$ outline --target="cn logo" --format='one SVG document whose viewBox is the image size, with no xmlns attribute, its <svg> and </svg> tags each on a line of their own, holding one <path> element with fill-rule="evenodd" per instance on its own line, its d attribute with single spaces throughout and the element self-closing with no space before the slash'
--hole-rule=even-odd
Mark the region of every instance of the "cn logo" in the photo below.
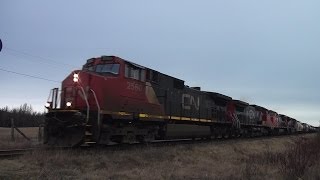
<svg viewBox="0 0 320 180">
<path fill-rule="evenodd" d="M 251 109 L 246 113 L 248 113 L 247 115 L 251 121 L 252 120 L 255 118 L 255 114 L 253 110 Z"/>
<path fill-rule="evenodd" d="M 188 94 L 182 94 L 182 108 L 186 110 L 191 110 L 192 106 L 193 107 L 197 110 L 199 110 L 200 103 L 200 99 L 199 97 L 195 98 L 195 97 Z"/>
</svg>

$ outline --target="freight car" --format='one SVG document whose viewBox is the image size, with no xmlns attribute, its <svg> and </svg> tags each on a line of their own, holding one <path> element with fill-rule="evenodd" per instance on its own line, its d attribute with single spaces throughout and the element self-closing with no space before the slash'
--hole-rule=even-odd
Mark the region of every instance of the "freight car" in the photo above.
<svg viewBox="0 0 320 180">
<path fill-rule="evenodd" d="M 257 105 L 252 105 L 215 92 L 201 91 L 201 87 L 190 87 L 185 85 L 183 80 L 161 73 L 157 71 L 114 56 L 100 56 L 102 57 L 88 59 L 81 70 L 75 70 L 63 80 L 61 90 L 55 88 L 51 90 L 46 106 L 47 110 L 45 130 L 45 143 L 57 146 L 76 146 L 84 143 L 89 144 L 100 144 L 119 143 L 146 142 L 158 139 L 193 138 L 199 138 L 255 136 L 292 133 L 306 129 L 310 129 L 294 119 L 284 115 L 279 115 L 275 112 Z"/>
</svg>

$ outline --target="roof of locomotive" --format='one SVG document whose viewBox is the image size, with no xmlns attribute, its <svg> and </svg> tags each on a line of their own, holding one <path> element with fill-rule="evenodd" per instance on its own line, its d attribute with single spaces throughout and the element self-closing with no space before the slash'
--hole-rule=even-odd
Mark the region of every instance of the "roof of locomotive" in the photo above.
<svg viewBox="0 0 320 180">
<path fill-rule="evenodd" d="M 256 109 L 261 110 L 268 111 L 268 109 L 264 108 L 264 107 L 253 104 L 254 105 L 249 105 L 255 107 Z"/>
<path fill-rule="evenodd" d="M 184 83 L 185 81 L 175 77 L 165 74 L 153 69 L 145 67 L 146 66 L 142 66 L 140 65 L 127 60 L 125 60 L 121 58 L 117 57 L 118 58 L 124 61 L 125 62 L 137 67 L 142 69 L 146 69 L 154 71 L 160 74 L 176 80 L 182 81 Z"/>
<path fill-rule="evenodd" d="M 219 99 L 227 101 L 231 101 L 233 99 L 231 97 L 218 93 L 214 92 L 204 91 L 206 93 L 210 95 L 210 97 L 217 99 Z"/>
<path fill-rule="evenodd" d="M 234 102 L 236 106 L 243 106 L 241 107 L 249 106 L 249 103 L 239 100 L 233 100 L 233 102 Z"/>
<path fill-rule="evenodd" d="M 287 118 L 290 118 L 288 116 L 281 114 L 279 114 L 279 116 Z"/>
<path fill-rule="evenodd" d="M 176 80 L 181 81 L 184 83 L 184 80 L 179 79 L 175 77 L 165 74 L 153 69 L 149 68 L 146 67 L 135 63 L 121 58 L 117 56 L 109 55 L 111 56 L 102 55 L 102 56 L 94 58 L 91 58 L 87 60 L 87 63 L 90 63 L 97 62 L 97 63 L 101 61 L 122 61 L 131 65 L 142 69 L 146 69 L 154 71 L 160 74 Z"/>
<path fill-rule="evenodd" d="M 269 110 L 269 113 L 278 114 L 278 113 L 272 110 Z"/>
</svg>

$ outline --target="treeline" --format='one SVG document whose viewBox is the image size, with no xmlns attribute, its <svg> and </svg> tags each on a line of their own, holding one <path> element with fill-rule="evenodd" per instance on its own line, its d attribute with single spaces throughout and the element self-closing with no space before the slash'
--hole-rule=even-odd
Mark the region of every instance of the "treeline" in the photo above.
<svg viewBox="0 0 320 180">
<path fill-rule="evenodd" d="M 3 108 L 0 108 L 0 127 L 11 127 L 11 118 L 15 119 L 14 120 L 14 125 L 17 127 L 34 127 L 44 123 L 44 113 L 35 112 L 32 107 L 32 106 L 25 103 L 26 104 L 21 105 L 20 107 L 16 108 L 9 109 L 7 106 Z"/>
</svg>

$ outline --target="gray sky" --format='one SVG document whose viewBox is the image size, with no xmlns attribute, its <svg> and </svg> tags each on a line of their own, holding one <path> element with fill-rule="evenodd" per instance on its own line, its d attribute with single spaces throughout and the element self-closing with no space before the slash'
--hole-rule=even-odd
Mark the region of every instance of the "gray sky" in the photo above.
<svg viewBox="0 0 320 180">
<path fill-rule="evenodd" d="M 320 63 L 320 10 L 320 1 L 314 0 L 270 0 L 266 1 L 246 0 L 236 0 L 220 1 L 216 0 L 190 1 L 185 0 L 139 1 L 64 1 L 60 0 L 52 1 L 22 1 L 2 0 L 0 7 L 0 37 L 5 48 L 0 53 L 0 68 L 8 70 L 60 81 L 73 70 L 83 65 L 88 58 L 104 55 L 115 55 L 184 80 L 191 86 L 201 86 L 203 90 L 216 91 L 253 104 L 257 104 L 314 125 L 319 125 L 320 115 L 320 84 L 318 80 Z M 0 107 L 6 106 L 14 107 L 27 102 L 37 110 L 42 111 L 51 88 L 60 86 L 59 83 L 25 77 L 0 71 Z"/>
</svg>

